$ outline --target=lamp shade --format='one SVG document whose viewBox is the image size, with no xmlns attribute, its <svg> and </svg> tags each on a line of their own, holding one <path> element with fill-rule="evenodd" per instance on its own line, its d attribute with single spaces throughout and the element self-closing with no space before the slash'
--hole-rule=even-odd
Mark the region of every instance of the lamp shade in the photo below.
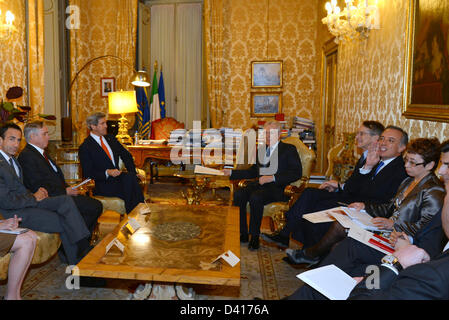
<svg viewBox="0 0 449 320">
<path fill-rule="evenodd" d="M 117 92 L 111 92 L 108 94 L 109 110 L 109 114 L 117 114 L 134 113 L 138 111 L 137 106 L 136 95 L 136 91 L 119 91 Z"/>
<path fill-rule="evenodd" d="M 146 71 L 139 71 L 137 72 L 136 72 L 131 80 L 131 81 L 134 86 L 141 87 L 149 87 L 150 85 L 149 77 Z"/>
</svg>

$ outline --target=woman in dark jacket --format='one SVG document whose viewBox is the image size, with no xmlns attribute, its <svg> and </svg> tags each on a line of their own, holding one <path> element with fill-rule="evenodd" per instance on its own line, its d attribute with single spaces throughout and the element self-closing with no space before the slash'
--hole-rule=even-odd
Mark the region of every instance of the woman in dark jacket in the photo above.
<svg viewBox="0 0 449 320">
<path fill-rule="evenodd" d="M 390 238 L 393 244 L 402 232 L 413 238 L 417 231 L 427 224 L 442 207 L 445 194 L 445 188 L 434 172 L 440 156 L 439 141 L 435 138 L 420 138 L 412 141 L 408 145 L 405 160 L 405 168 L 409 177 L 404 180 L 398 189 L 396 196 L 390 202 L 383 204 L 365 203 L 357 202 L 348 206 L 359 210 L 364 209 L 373 217 L 372 223 L 380 229 L 392 231 Z M 332 246 L 346 237 L 346 230 L 336 221 L 323 238 L 315 245 L 306 249 L 296 250 L 286 249 L 287 261 L 294 264 L 307 263 L 311 265 L 316 263 L 330 250 Z"/>
</svg>

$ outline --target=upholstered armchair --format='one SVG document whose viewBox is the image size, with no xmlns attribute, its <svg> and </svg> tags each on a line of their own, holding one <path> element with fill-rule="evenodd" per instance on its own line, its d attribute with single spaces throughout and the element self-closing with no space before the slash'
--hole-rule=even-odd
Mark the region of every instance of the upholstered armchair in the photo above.
<svg viewBox="0 0 449 320">
<path fill-rule="evenodd" d="M 330 149 L 327 156 L 328 162 L 328 168 L 325 174 L 329 180 L 335 180 L 339 182 L 345 182 L 351 175 L 360 156 L 357 146 L 355 142 L 355 133 L 343 133 L 343 142 L 336 145 Z"/>
<path fill-rule="evenodd" d="M 283 142 L 292 144 L 296 147 L 301 160 L 302 168 L 302 176 L 298 181 L 293 182 L 284 189 L 284 194 L 290 199 L 286 202 L 275 202 L 265 205 L 264 208 L 263 216 L 267 216 L 271 217 L 273 223 L 272 228 L 277 231 L 282 229 L 285 225 L 285 212 L 293 205 L 307 185 L 316 157 L 315 152 L 307 147 L 298 137 L 288 137 L 282 140 Z M 242 180 L 238 184 L 239 187 L 244 187 L 249 181 Z M 248 203 L 247 211 L 249 212 L 249 205 Z"/>
<path fill-rule="evenodd" d="M 184 123 L 179 122 L 175 119 L 170 117 L 165 118 L 156 120 L 152 122 L 151 137 L 156 140 L 169 140 L 172 131 L 178 129 L 184 129 L 185 127 Z M 172 176 L 176 172 L 180 170 L 180 165 L 174 165 L 170 162 L 159 160 L 152 160 L 150 163 L 151 176 L 156 178 L 160 176 Z"/>
<path fill-rule="evenodd" d="M 50 234 L 48 233 L 39 232 L 35 231 L 37 235 L 38 240 L 31 264 L 41 264 L 47 261 L 55 255 L 61 243 L 60 239 L 59 234 L 55 233 Z M 8 275 L 8 271 L 11 254 L 9 253 L 4 256 L 0 258 L 0 280 L 5 280 Z M 5 218 L 3 218 L 0 213 L 0 220 Z"/>
</svg>

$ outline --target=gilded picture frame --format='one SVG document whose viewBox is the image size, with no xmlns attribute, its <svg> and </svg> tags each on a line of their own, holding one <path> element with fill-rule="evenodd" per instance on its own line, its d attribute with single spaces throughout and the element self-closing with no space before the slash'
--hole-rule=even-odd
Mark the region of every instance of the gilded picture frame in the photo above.
<svg viewBox="0 0 449 320">
<path fill-rule="evenodd" d="M 283 85 L 283 60 L 276 60 L 274 61 L 251 61 L 251 88 L 281 88 Z"/>
<path fill-rule="evenodd" d="M 263 93 L 255 92 L 251 92 L 251 117 L 274 117 L 278 113 L 282 113 L 282 92 L 261 92 Z"/>
<path fill-rule="evenodd" d="M 445 122 L 449 120 L 449 47 L 448 39 L 442 36 L 449 32 L 449 24 L 445 23 L 444 17 L 449 15 L 449 3 L 445 0 L 410 0 L 409 12 L 406 42 L 406 50 L 404 88 L 403 115 L 407 118 Z"/>
</svg>

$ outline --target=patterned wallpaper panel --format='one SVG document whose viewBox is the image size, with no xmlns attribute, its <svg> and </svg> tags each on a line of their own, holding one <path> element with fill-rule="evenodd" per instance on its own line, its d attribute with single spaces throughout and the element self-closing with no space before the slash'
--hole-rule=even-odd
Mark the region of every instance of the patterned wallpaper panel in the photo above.
<svg viewBox="0 0 449 320">
<path fill-rule="evenodd" d="M 315 46 L 317 17 L 316 12 L 316 1 L 278 0 L 251 0 L 245 1 L 232 0 L 224 2 L 224 29 L 223 64 L 224 80 L 222 102 L 223 121 L 222 125 L 237 128 L 247 128 L 257 124 L 257 120 L 268 120 L 264 118 L 250 118 L 250 92 L 277 91 L 273 89 L 269 90 L 251 88 L 251 61 L 276 60 L 283 60 L 283 102 L 282 111 L 286 116 L 286 120 L 291 122 L 291 118 L 296 115 L 311 118 L 315 102 L 314 95 L 317 88 L 315 81 L 317 51 Z"/>
<path fill-rule="evenodd" d="M 386 1 L 379 1 L 381 30 L 372 30 L 367 41 L 344 44 L 339 47 L 337 121 L 337 135 L 341 140 L 341 132 L 354 131 L 363 120 L 368 119 L 378 120 L 386 125 L 398 125 L 408 132 L 411 139 L 419 137 L 428 137 L 435 136 L 441 140 L 449 139 L 448 124 L 438 122 L 406 119 L 402 114 L 402 104 L 405 72 L 404 67 L 406 48 L 406 33 L 408 18 L 409 0 L 390 0 Z"/>
<path fill-rule="evenodd" d="M 106 58 L 97 60 L 86 67 L 79 75 L 72 89 L 72 122 L 77 132 L 76 137 L 79 143 L 83 141 L 88 132 L 84 121 L 88 114 L 95 111 L 101 111 L 108 114 L 108 99 L 102 97 L 100 89 L 101 78 L 115 78 L 115 90 L 133 90 L 130 80 L 133 74 L 133 67 L 135 59 L 136 34 L 137 22 L 137 0 L 113 0 L 109 1 L 95 0 L 70 0 L 70 4 L 80 7 L 80 28 L 71 30 L 70 36 L 71 72 L 71 79 L 92 59 L 106 55 L 112 55 L 121 58 Z M 120 117 L 113 115 L 110 119 L 117 119 Z M 130 118 L 132 127 L 134 117 Z"/>
<path fill-rule="evenodd" d="M 22 104 L 26 104 L 27 91 L 27 58 L 26 54 L 27 50 L 25 26 L 26 17 L 25 14 L 25 0 L 6 0 L 2 2 L 2 8 L 7 8 L 14 14 L 15 18 L 14 24 L 17 30 L 12 34 L 11 38 L 5 41 L 0 41 L 0 99 L 6 99 L 6 93 L 9 88 L 13 86 L 21 86 L 24 90 L 24 97 L 16 103 Z"/>
</svg>

